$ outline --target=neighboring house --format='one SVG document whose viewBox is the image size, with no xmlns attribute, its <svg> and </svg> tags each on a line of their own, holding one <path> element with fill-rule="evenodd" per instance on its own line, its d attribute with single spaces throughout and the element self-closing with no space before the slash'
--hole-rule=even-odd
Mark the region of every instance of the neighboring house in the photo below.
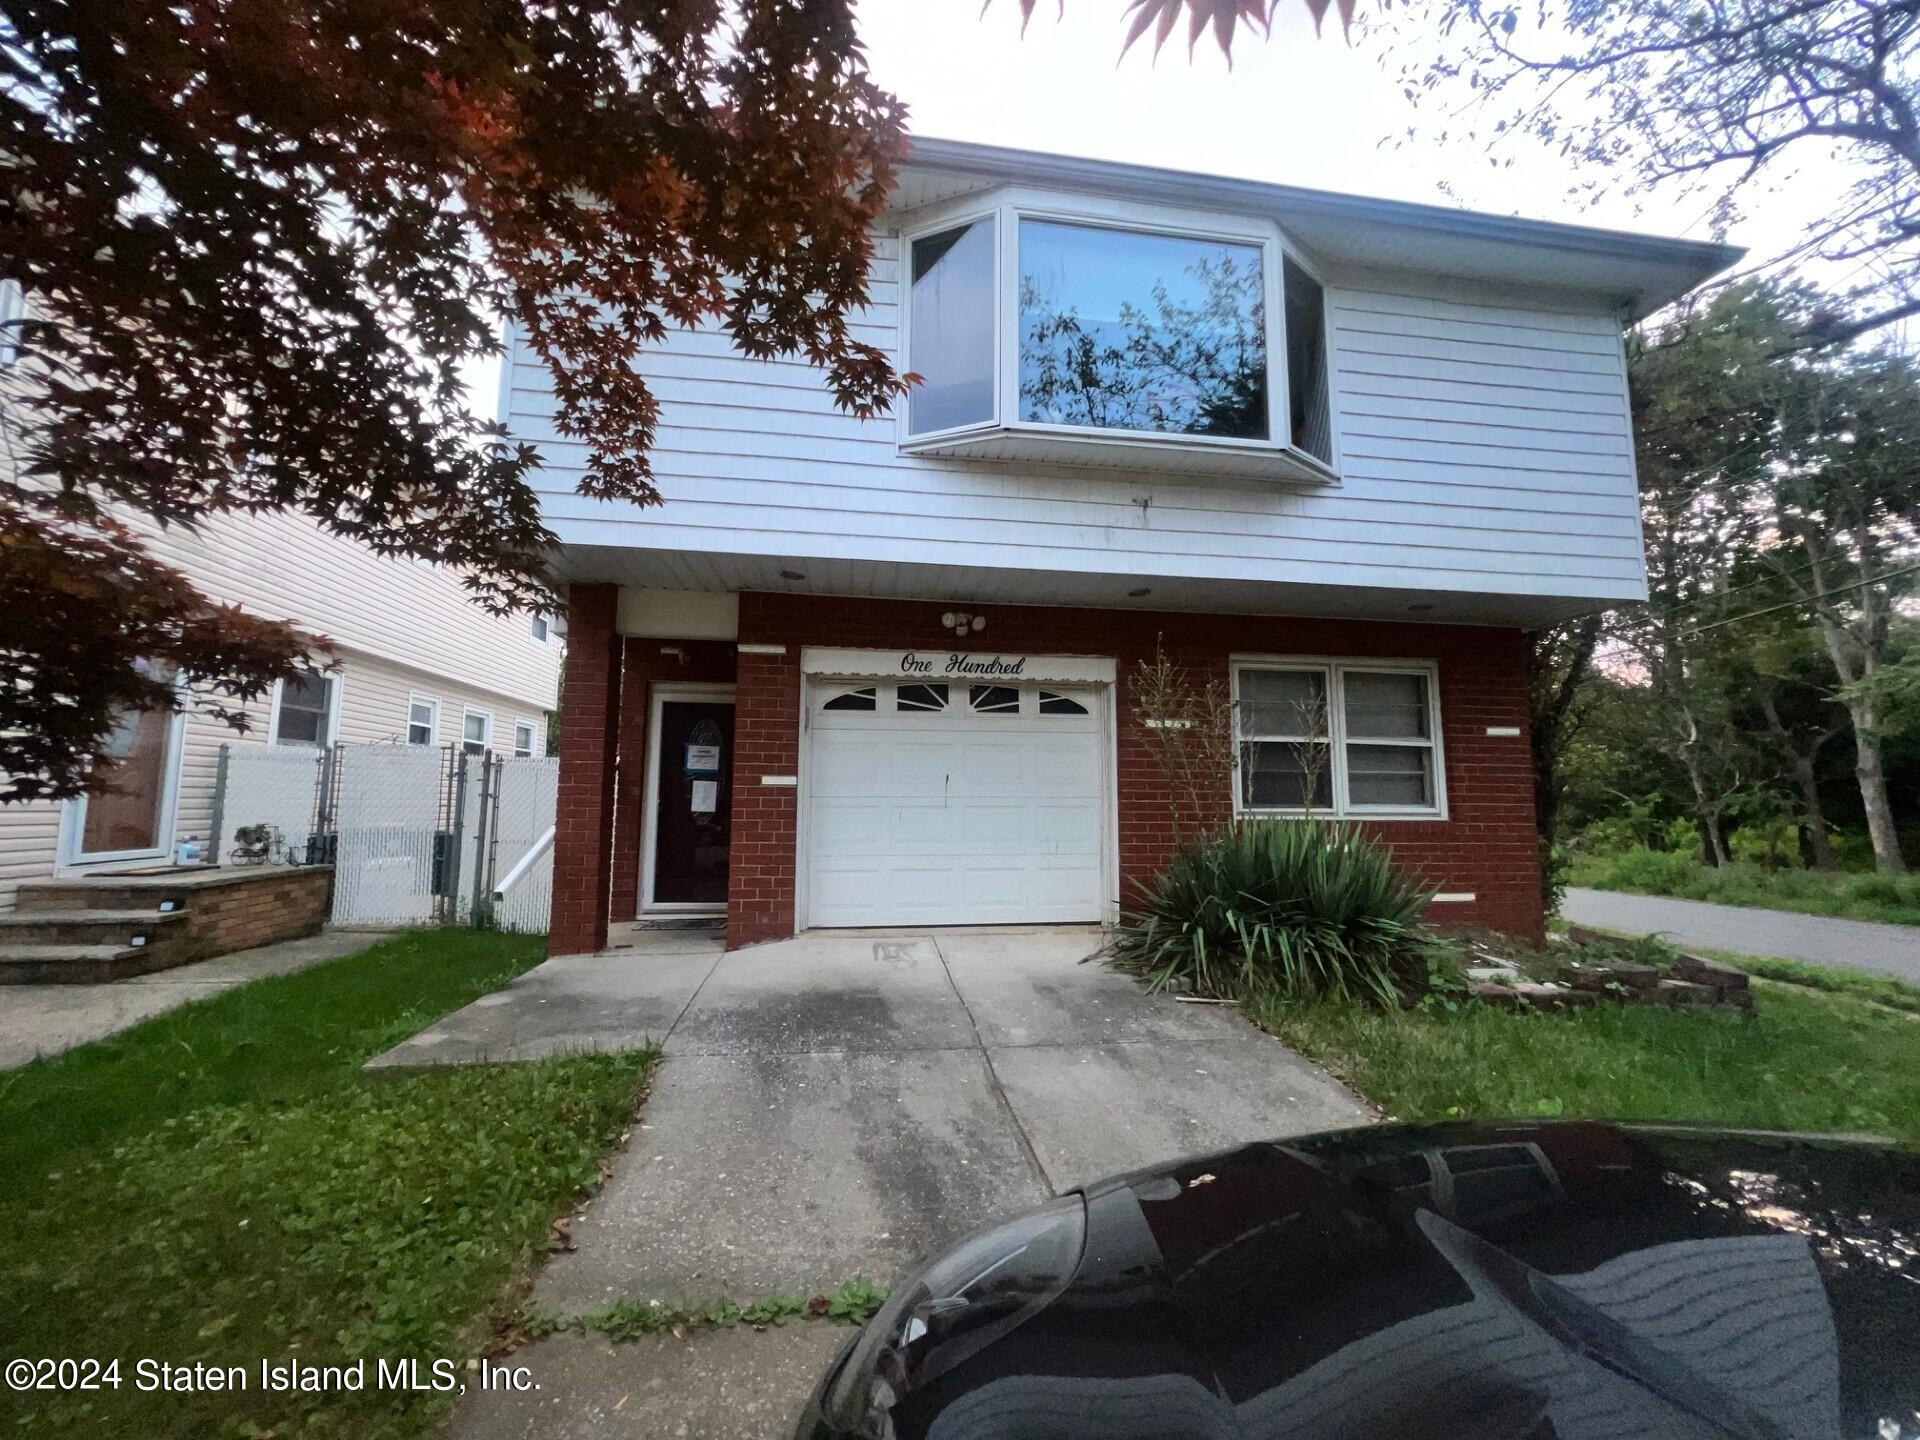
<svg viewBox="0 0 1920 1440">
<path fill-rule="evenodd" d="M 581 447 L 553 433 L 550 377 L 516 336 L 503 377 L 503 419 L 545 451 L 544 509 L 571 597 L 551 949 L 600 949 L 610 916 L 723 914 L 734 945 L 816 927 L 1103 921 L 1169 856 L 1176 830 L 1137 705 L 1136 673 L 1159 644 L 1194 677 L 1233 688 L 1245 763 L 1217 798 L 1221 814 L 1323 814 L 1362 820 L 1435 887 L 1440 915 L 1536 936 L 1543 928 L 1528 729 L 1526 630 L 1646 595 L 1621 331 L 1731 263 L 1730 248 L 946 142 L 918 143 L 879 236 L 867 309 L 855 329 L 925 381 L 893 417 L 863 421 L 841 413 L 806 363 L 744 359 L 713 329 L 673 335 L 643 360 L 663 407 L 653 464 L 666 504 L 649 509 L 577 496 Z"/>
<path fill-rule="evenodd" d="M 253 726 L 242 734 L 187 707 L 182 714 L 132 716 L 113 739 L 120 756 L 116 792 L 70 802 L 0 806 L 0 910 L 9 909 L 22 882 L 151 866 L 177 855 L 180 841 L 193 836 L 209 849 L 220 746 L 224 744 L 314 747 L 336 743 L 455 744 L 507 754 L 543 755 L 564 645 L 559 625 L 543 617 L 491 615 L 472 601 L 454 573 L 422 562 L 382 557 L 299 516 L 230 514 L 209 518 L 192 531 L 143 526 L 155 557 L 180 569 L 207 595 L 267 618 L 289 620 L 334 642 L 333 667 L 282 685 L 249 709 Z"/>
</svg>

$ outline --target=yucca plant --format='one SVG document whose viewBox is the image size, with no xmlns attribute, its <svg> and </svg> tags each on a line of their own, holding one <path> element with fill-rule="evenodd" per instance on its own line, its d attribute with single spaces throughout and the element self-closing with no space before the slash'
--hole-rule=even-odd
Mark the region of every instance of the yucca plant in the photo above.
<svg viewBox="0 0 1920 1440">
<path fill-rule="evenodd" d="M 1184 983 L 1203 996 L 1235 998 L 1271 993 L 1306 999 L 1339 998 L 1393 1005 L 1425 976 L 1427 943 L 1416 927 L 1431 895 L 1394 867 L 1390 854 L 1354 827 L 1317 821 L 1257 820 L 1240 822 L 1181 848 L 1165 871 L 1139 890 L 1138 903 L 1123 914 L 1114 959 L 1158 990 Z"/>
</svg>

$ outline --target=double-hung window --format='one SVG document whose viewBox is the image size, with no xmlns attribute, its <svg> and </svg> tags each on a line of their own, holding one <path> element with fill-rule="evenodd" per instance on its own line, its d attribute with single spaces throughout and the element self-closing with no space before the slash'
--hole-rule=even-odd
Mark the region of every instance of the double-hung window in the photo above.
<svg viewBox="0 0 1920 1440">
<path fill-rule="evenodd" d="M 907 402 L 902 444 L 907 450 L 962 454 L 985 444 L 1000 458 L 1068 458 L 1080 451 L 1104 464 L 1152 464 L 1181 448 L 1189 468 L 1265 466 L 1298 478 L 1331 479 L 1335 458 L 1324 288 L 1283 244 L 1277 226 L 1252 217 L 1209 217 L 1108 204 L 1076 207 L 1070 198 L 1007 190 L 991 203 L 909 234 L 906 243 L 906 367 L 920 377 Z"/>
<path fill-rule="evenodd" d="M 491 748 L 493 716 L 489 711 L 468 708 L 463 711 L 462 748 L 467 755 L 481 755 Z"/>
<path fill-rule="evenodd" d="M 409 745 L 418 746 L 430 746 L 436 743 L 439 723 L 439 700 L 416 695 L 410 697 L 406 738 Z"/>
<path fill-rule="evenodd" d="M 335 676 L 304 670 L 290 680 L 282 682 L 275 702 L 271 738 L 275 745 L 325 747 L 332 743 L 334 706 L 337 689 Z"/>
<path fill-rule="evenodd" d="M 514 727 L 514 746 L 513 753 L 516 758 L 532 758 L 535 753 L 535 727 L 532 721 L 524 720 L 516 720 Z"/>
<path fill-rule="evenodd" d="M 1248 660 L 1236 663 L 1234 673 L 1239 809 L 1249 813 L 1321 813 L 1335 816 L 1437 818 L 1445 814 L 1436 671 L 1431 664 L 1316 660 Z"/>
</svg>

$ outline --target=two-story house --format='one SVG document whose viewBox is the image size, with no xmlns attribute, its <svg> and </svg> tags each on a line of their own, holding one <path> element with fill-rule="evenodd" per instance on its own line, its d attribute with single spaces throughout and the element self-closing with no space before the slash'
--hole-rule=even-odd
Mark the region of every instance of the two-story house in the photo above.
<svg viewBox="0 0 1920 1440">
<path fill-rule="evenodd" d="M 1221 814 L 1317 814 L 1363 821 L 1438 890 L 1434 914 L 1529 935 L 1543 927 L 1528 731 L 1528 629 L 1645 596 L 1622 327 L 1684 294 L 1738 256 L 1724 247 L 956 143 L 918 143 L 881 229 L 861 333 L 923 380 L 892 417 L 864 421 L 841 413 L 807 364 L 744 359 L 710 329 L 677 334 L 643 361 L 664 410 L 653 461 L 666 503 L 651 510 L 577 496 L 578 445 L 553 432 L 550 380 L 524 344 L 512 344 L 503 384 L 505 422 L 544 450 L 543 506 L 570 601 L 552 940 L 555 954 L 600 949 L 611 917 L 723 914 L 732 945 L 823 927 L 1105 921 L 1167 858 L 1176 836 L 1169 795 L 1138 702 L 1140 666 L 1160 648 L 1192 677 L 1231 688 L 1241 757 L 1218 797 Z"/>
</svg>

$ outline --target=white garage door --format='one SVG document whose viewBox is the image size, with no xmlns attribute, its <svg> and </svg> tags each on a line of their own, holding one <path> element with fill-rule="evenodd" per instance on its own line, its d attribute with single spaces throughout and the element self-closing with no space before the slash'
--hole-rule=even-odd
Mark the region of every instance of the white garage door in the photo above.
<svg viewBox="0 0 1920 1440">
<path fill-rule="evenodd" d="M 808 827 L 804 842 L 809 923 L 816 926 L 1089 922 L 1102 919 L 1106 775 L 1101 690 L 1066 686 L 848 681 L 813 683 L 809 693 Z"/>
</svg>

